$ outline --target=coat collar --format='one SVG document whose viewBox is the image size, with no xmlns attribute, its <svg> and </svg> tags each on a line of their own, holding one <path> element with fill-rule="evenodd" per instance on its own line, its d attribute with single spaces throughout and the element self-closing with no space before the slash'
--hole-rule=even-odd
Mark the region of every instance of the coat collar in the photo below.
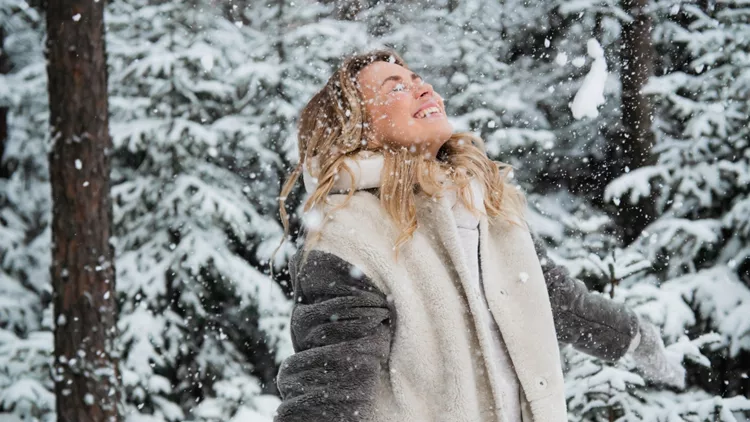
<svg viewBox="0 0 750 422">
<path fill-rule="evenodd" d="M 354 188 L 354 190 L 362 190 L 380 187 L 381 174 L 384 164 L 384 159 L 383 154 L 365 150 L 358 152 L 355 156 L 344 159 L 344 163 L 353 171 L 354 179 L 351 178 L 348 172 L 344 171 L 339 173 L 338 177 L 334 184 L 333 189 L 334 192 L 344 192 Z M 318 186 L 318 177 L 321 171 L 319 157 L 315 156 L 309 159 L 313 171 L 309 171 L 306 165 L 303 169 L 303 180 L 305 188 L 308 193 L 312 193 Z"/>
<path fill-rule="evenodd" d="M 353 179 L 347 171 L 340 172 L 332 190 L 334 192 L 346 192 L 352 189 L 357 190 L 363 190 L 375 188 L 379 188 L 381 184 L 381 174 L 384 167 L 384 158 L 382 153 L 362 150 L 355 155 L 344 160 L 345 164 L 353 171 Z M 466 228 L 476 228 L 479 222 L 479 216 L 471 212 L 459 201 L 456 191 L 451 189 L 446 189 L 441 202 L 446 208 L 452 210 L 455 218 L 455 226 Z M 308 171 L 307 166 L 303 167 L 303 180 L 306 191 L 311 194 L 317 187 L 320 170 L 320 164 L 317 156 L 311 158 L 312 171 Z M 480 180 L 473 178 L 470 184 L 473 208 L 477 210 L 480 215 L 485 213 L 484 200 L 484 190 Z"/>
</svg>

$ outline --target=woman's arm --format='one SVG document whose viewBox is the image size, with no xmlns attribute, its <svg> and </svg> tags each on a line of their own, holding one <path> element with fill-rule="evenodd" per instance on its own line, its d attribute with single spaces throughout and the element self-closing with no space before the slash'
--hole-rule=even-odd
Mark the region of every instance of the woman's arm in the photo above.
<svg viewBox="0 0 750 422">
<path fill-rule="evenodd" d="M 537 254 L 543 271 L 549 294 L 558 340 L 562 342 L 572 344 L 576 349 L 605 360 L 616 361 L 639 344 L 639 321 L 637 315 L 623 304 L 612 300 L 600 294 L 588 291 L 584 283 L 570 276 L 567 269 L 554 263 L 548 256 L 543 242 L 537 236 L 532 236 Z"/>
<path fill-rule="evenodd" d="M 672 361 L 668 358 L 658 327 L 642 319 L 623 304 L 612 300 L 598 293 L 589 292 L 584 283 L 571 277 L 565 268 L 554 263 L 547 255 L 545 246 L 540 239 L 532 235 L 548 289 L 558 341 L 572 344 L 577 349 L 605 360 L 616 361 L 629 352 L 634 359 L 638 371 L 651 381 L 667 384 L 680 389 L 684 389 L 686 372 L 680 362 Z"/>
<path fill-rule="evenodd" d="M 352 421 L 365 419 L 375 411 L 374 404 L 382 369 L 386 366 L 390 348 L 392 316 L 386 297 L 369 279 L 349 263 L 334 255 L 319 251 L 311 251 L 302 268 L 297 268 L 302 253 L 298 253 L 289 265 L 293 283 L 295 303 L 291 320 L 291 332 L 295 353 L 282 363 L 277 380 L 282 399 L 274 422 L 308 421 L 312 422 L 333 421 Z"/>
</svg>

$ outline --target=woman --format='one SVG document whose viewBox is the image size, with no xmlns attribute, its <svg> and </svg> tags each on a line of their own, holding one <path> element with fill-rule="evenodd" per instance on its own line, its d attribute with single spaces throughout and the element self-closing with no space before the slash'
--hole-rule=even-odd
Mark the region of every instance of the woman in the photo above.
<svg viewBox="0 0 750 422">
<path fill-rule="evenodd" d="M 282 190 L 281 215 L 288 231 L 283 200 L 301 174 L 310 197 L 306 204 L 309 231 L 303 247 L 290 263 L 295 305 L 290 323 L 295 353 L 282 363 L 277 381 L 282 399 L 275 421 L 533 421 L 567 421 L 566 407 L 558 340 L 597 357 L 613 361 L 630 352 L 647 378 L 684 388 L 684 368 L 668 362 L 658 330 L 621 304 L 589 291 L 548 258 L 542 244 L 531 235 L 524 221 L 525 200 L 520 192 L 505 181 L 510 168 L 487 158 L 481 140 L 468 133 L 454 133 L 446 117 L 442 98 L 392 51 L 382 50 L 350 57 L 303 109 L 299 129 L 300 163 Z"/>
</svg>

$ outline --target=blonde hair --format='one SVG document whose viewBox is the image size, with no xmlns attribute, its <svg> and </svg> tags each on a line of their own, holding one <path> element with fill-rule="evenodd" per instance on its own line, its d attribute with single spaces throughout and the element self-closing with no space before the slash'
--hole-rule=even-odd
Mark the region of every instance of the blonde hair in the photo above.
<svg viewBox="0 0 750 422">
<path fill-rule="evenodd" d="M 453 134 L 441 149 L 437 160 L 410 151 L 404 148 L 375 147 L 384 154 L 384 166 L 380 190 L 380 203 L 392 218 L 401 232 L 394 245 L 396 252 L 412 237 L 417 228 L 415 196 L 420 190 L 430 195 L 438 195 L 446 189 L 439 181 L 446 176 L 464 204 L 473 211 L 469 184 L 472 177 L 477 177 L 484 187 L 485 195 L 484 202 L 487 216 L 501 216 L 515 225 L 524 221 L 523 214 L 526 202 L 522 193 L 506 181 L 512 168 L 508 165 L 490 160 L 485 154 L 483 141 L 477 135 L 468 132 Z M 299 162 L 281 190 L 279 204 L 284 233 L 280 247 L 289 232 L 289 219 L 285 207 L 285 200 L 305 168 L 313 175 L 312 158 L 317 157 L 320 171 L 317 175 L 317 185 L 303 206 L 305 212 L 323 204 L 330 204 L 327 200 L 339 172 L 346 171 L 354 181 L 353 171 L 343 161 L 363 150 L 372 150 L 375 143 L 368 142 L 370 124 L 361 93 L 358 88 L 357 75 L 368 64 L 379 61 L 394 63 L 408 69 L 403 59 L 392 50 L 377 50 L 347 58 L 319 92 L 314 95 L 301 112 L 298 135 Z M 350 188 L 346 200 L 328 212 L 344 207 L 356 191 Z"/>
</svg>

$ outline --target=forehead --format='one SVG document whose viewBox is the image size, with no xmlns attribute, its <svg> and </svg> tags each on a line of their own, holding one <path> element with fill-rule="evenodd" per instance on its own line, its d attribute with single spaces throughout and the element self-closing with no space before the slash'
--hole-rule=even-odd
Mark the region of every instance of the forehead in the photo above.
<svg viewBox="0 0 750 422">
<path fill-rule="evenodd" d="M 376 91 L 387 77 L 395 75 L 400 76 L 405 80 L 409 80 L 413 72 L 399 65 L 392 63 L 377 61 L 369 64 L 362 69 L 357 76 L 357 78 L 361 88 L 365 91 Z"/>
</svg>

